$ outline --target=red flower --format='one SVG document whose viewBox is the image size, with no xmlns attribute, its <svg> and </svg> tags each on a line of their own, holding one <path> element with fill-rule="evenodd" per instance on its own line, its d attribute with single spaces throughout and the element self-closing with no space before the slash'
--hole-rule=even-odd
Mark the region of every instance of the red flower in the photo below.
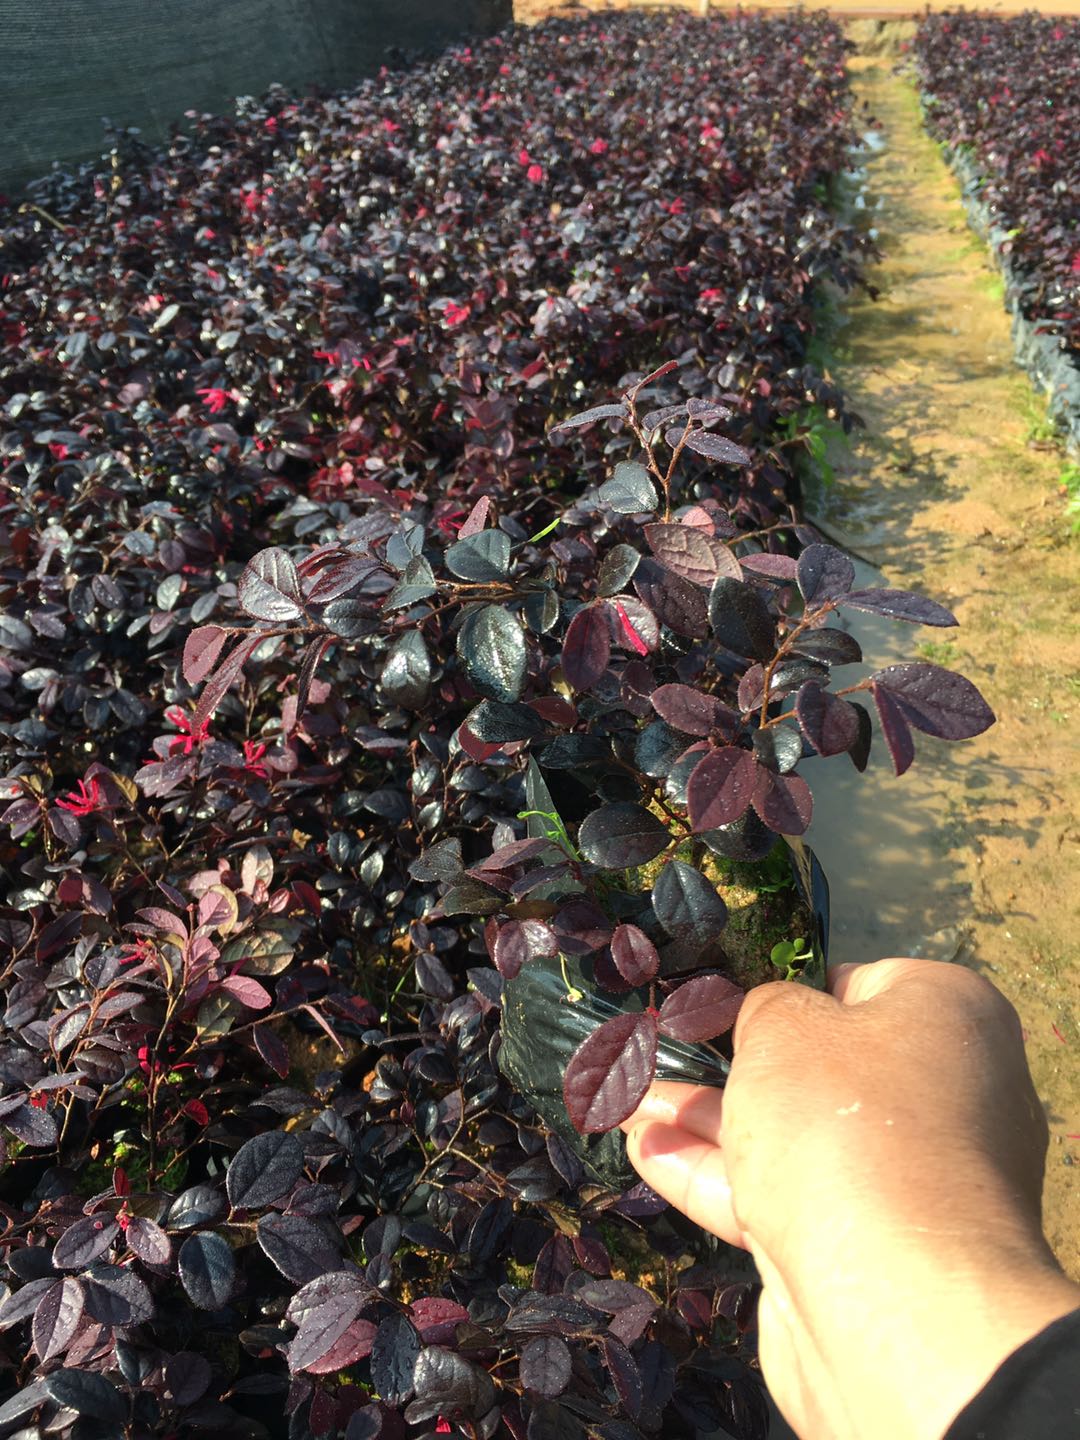
<svg viewBox="0 0 1080 1440">
<path fill-rule="evenodd" d="M 153 1063 L 154 1072 L 160 1074 L 167 1071 L 187 1069 L 193 1069 L 194 1065 L 190 1062 L 171 1063 L 167 1060 L 156 1059 Z M 151 1073 L 150 1046 L 145 1045 L 138 1047 L 137 1056 L 139 1067 L 148 1077 Z M 176 1045 L 169 1045 L 167 1052 L 168 1056 L 176 1052 Z"/>
<path fill-rule="evenodd" d="M 466 510 L 458 509 L 447 513 L 436 521 L 437 526 L 445 535 L 452 535 L 456 534 L 467 515 Z"/>
<path fill-rule="evenodd" d="M 203 722 L 197 729 L 193 729 L 193 721 L 177 706 L 165 712 L 165 717 L 183 733 L 179 736 L 171 737 L 169 743 L 169 754 L 182 753 L 188 756 L 196 746 L 209 737 L 209 720 Z"/>
<path fill-rule="evenodd" d="M 455 328 L 468 320 L 471 314 L 471 308 L 467 305 L 460 305 L 455 302 L 448 302 L 444 309 L 443 316 L 448 328 Z"/>
<path fill-rule="evenodd" d="M 197 395 L 205 398 L 206 408 L 213 414 L 219 413 L 226 408 L 230 397 L 229 392 L 219 387 L 209 387 L 195 391 Z"/>
<path fill-rule="evenodd" d="M 544 177 L 544 173 L 543 168 L 538 164 L 534 163 L 529 166 L 527 173 L 527 178 L 530 182 L 539 183 L 543 181 Z"/>
<path fill-rule="evenodd" d="M 278 122 L 276 117 L 271 115 L 264 120 L 264 127 L 268 130 L 272 132 L 277 129 Z"/>
<path fill-rule="evenodd" d="M 452 1433 L 452 1428 L 448 1420 L 439 1415 L 436 1427 L 435 1433 L 440 1434 L 448 1434 Z"/>
<path fill-rule="evenodd" d="M 590 144 L 589 149 L 590 153 L 597 155 L 603 155 L 609 148 L 608 142 L 602 138 L 597 138 Z"/>
<path fill-rule="evenodd" d="M 528 165 L 530 162 L 530 156 L 528 150 L 523 147 L 518 154 L 518 161 L 523 165 Z"/>
<path fill-rule="evenodd" d="M 77 788 L 55 802 L 58 807 L 78 816 L 87 816 L 102 808 L 103 797 L 101 796 L 99 782 L 95 779 L 90 779 L 89 784 L 84 780 L 80 781 Z"/>
<path fill-rule="evenodd" d="M 28 1098 L 28 1102 L 32 1107 L 40 1109 L 47 1109 L 48 1105 L 48 1095 L 41 1093 L 31 1093 Z"/>
<path fill-rule="evenodd" d="M 194 1099 L 187 1102 L 183 1108 L 183 1113 L 201 1126 L 206 1126 L 209 1122 L 209 1114 L 207 1108 L 203 1102 Z"/>
<path fill-rule="evenodd" d="M 118 963 L 122 968 L 131 964 L 144 962 L 149 960 L 156 959 L 156 951 L 153 942 L 144 937 L 140 937 L 128 951 L 119 957 Z"/>
<path fill-rule="evenodd" d="M 243 744 L 244 758 L 244 769 L 264 779 L 268 776 L 265 765 L 260 763 L 267 750 L 267 744 L 251 740 L 245 740 Z"/>
<path fill-rule="evenodd" d="M 66 458 L 68 454 L 68 449 L 67 445 L 61 442 L 50 442 L 48 448 L 53 457 L 58 460 L 62 460 Z"/>
<path fill-rule="evenodd" d="M 399 131 L 401 127 L 399 125 L 388 118 L 383 118 L 382 123 L 383 129 L 388 133 L 393 133 Z"/>
</svg>

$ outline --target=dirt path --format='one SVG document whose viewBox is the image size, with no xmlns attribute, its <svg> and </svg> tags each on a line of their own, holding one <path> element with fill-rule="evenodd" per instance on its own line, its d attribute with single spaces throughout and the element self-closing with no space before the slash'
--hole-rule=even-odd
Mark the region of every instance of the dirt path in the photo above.
<svg viewBox="0 0 1080 1440">
<path fill-rule="evenodd" d="M 957 631 L 909 631 L 870 653 L 879 631 L 863 635 L 864 650 L 875 665 L 912 654 L 921 641 L 925 658 L 957 666 L 980 686 L 999 718 L 988 735 L 956 747 L 922 741 L 913 770 L 897 781 L 880 762 L 865 785 L 830 796 L 821 818 L 838 839 L 821 845 L 839 919 L 832 958 L 856 958 L 870 935 L 877 954 L 925 953 L 958 959 L 988 973 L 1016 1004 L 1025 1026 L 1030 1059 L 1053 1133 L 1047 1176 L 1047 1233 L 1066 1270 L 1080 1280 L 1080 544 L 1068 538 L 1055 482 L 1063 463 L 1058 454 L 1030 443 L 1042 409 L 1015 366 L 999 281 L 966 224 L 955 184 L 921 126 L 913 90 L 891 73 L 891 60 L 865 57 L 853 63 L 857 101 L 867 107 L 866 195 L 887 257 L 871 276 L 882 298 L 852 302 L 835 342 L 837 378 L 868 427 L 822 515 L 831 530 L 881 568 L 889 583 L 920 588 L 951 606 L 962 623 Z"/>
</svg>

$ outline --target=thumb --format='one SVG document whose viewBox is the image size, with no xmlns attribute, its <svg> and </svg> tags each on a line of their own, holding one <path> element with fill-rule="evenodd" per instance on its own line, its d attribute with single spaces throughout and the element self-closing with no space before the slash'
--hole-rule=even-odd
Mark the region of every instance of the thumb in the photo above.
<svg viewBox="0 0 1080 1440">
<path fill-rule="evenodd" d="M 733 1212 L 731 1189 L 721 1148 L 678 1126 L 655 1121 L 645 1121 L 634 1126 L 627 1136 L 627 1152 L 634 1167 L 649 1186 L 699 1226 L 729 1244 L 744 1249 L 749 1248 Z"/>
<path fill-rule="evenodd" d="M 914 978 L 924 978 L 931 967 L 936 974 L 940 962 L 909 958 L 889 958 L 866 963 L 846 963 L 833 966 L 828 969 L 827 988 L 830 994 L 843 1005 L 861 1004 L 893 989 L 901 982 Z"/>
</svg>

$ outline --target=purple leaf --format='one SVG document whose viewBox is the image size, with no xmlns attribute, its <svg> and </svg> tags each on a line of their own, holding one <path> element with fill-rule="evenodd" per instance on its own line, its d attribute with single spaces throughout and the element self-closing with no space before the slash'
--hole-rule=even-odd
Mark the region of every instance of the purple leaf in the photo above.
<svg viewBox="0 0 1080 1440">
<path fill-rule="evenodd" d="M 636 1362 L 627 1347 L 616 1337 L 609 1335 L 601 1339 L 601 1353 L 622 1406 L 628 1416 L 637 1420 L 644 1399 L 641 1375 Z"/>
<path fill-rule="evenodd" d="M 231 650 L 219 667 L 210 677 L 200 697 L 191 723 L 193 731 L 197 731 L 208 722 L 221 700 L 241 674 L 245 663 L 264 638 L 257 635 L 243 640 Z M 171 761 L 163 761 L 164 766 Z"/>
<path fill-rule="evenodd" d="M 73 1368 L 60 1368 L 47 1375 L 43 1382 L 49 1398 L 62 1408 L 75 1411 L 79 1416 L 102 1422 L 115 1432 L 115 1428 L 124 1426 L 128 1417 L 128 1404 L 115 1387 L 101 1375 L 90 1371 Z"/>
<path fill-rule="evenodd" d="M 572 900 L 559 909 L 552 922 L 559 949 L 570 954 L 588 954 L 608 944 L 611 937 L 611 923 L 597 904 L 588 900 Z"/>
<path fill-rule="evenodd" d="M 707 635 L 708 621 L 707 599 L 701 588 L 659 564 L 656 560 L 646 557 L 641 560 L 633 575 L 633 586 L 640 598 L 664 625 L 679 635 L 700 639 Z"/>
<path fill-rule="evenodd" d="M 468 1310 L 457 1302 L 440 1296 L 423 1296 L 409 1304 L 410 1315 L 425 1344 L 450 1345 L 454 1343 L 458 1326 L 469 1321 L 470 1317 Z"/>
<path fill-rule="evenodd" d="M 651 702 L 658 715 L 675 729 L 690 735 L 705 736 L 719 729 L 732 736 L 738 724 L 738 716 L 732 709 L 712 695 L 693 687 L 672 682 L 657 688 L 650 696 Z"/>
<path fill-rule="evenodd" d="M 849 757 L 857 770 L 861 773 L 865 771 L 868 762 L 871 749 L 873 729 L 869 713 L 865 707 L 857 702 L 851 702 L 857 717 L 858 729 L 858 736 L 849 753 Z"/>
<path fill-rule="evenodd" d="M 887 689 L 874 686 L 872 692 L 884 737 L 893 761 L 895 773 L 898 777 L 906 773 L 914 760 L 914 747 L 913 738 L 907 720 L 898 700 Z"/>
<path fill-rule="evenodd" d="M 592 1134 L 610 1131 L 631 1115 L 640 1103 L 655 1074 L 657 1039 L 657 1021 L 653 1014 L 647 1011 L 640 1014 L 621 1014 L 601 1025 L 576 1049 L 568 1064 L 564 1079 L 564 1098 L 570 1119 L 580 1134 Z"/>
<path fill-rule="evenodd" d="M 671 860 L 662 869 L 652 889 L 652 904 L 657 920 L 672 939 L 707 944 L 727 923 L 727 908 L 713 884 L 698 870 L 682 861 Z"/>
<path fill-rule="evenodd" d="M 843 596 L 839 603 L 845 606 L 916 624 L 941 627 L 955 626 L 958 622 L 947 609 L 926 597 L 902 590 L 872 588 L 852 591 Z"/>
<path fill-rule="evenodd" d="M 248 1008 L 257 1010 L 269 1008 L 273 1004 L 272 996 L 258 981 L 251 977 L 238 975 L 228 976 L 221 981 L 220 989 L 226 994 Z"/>
<path fill-rule="evenodd" d="M 673 839 L 664 823 L 654 814 L 643 806 L 629 802 L 616 802 L 599 808 L 586 817 L 579 830 L 578 843 L 581 852 L 590 863 L 605 869 L 624 869 L 645 864 L 663 851 Z"/>
<path fill-rule="evenodd" d="M 200 684 L 211 672 L 227 639 L 227 633 L 218 626 L 206 625 L 197 628 L 190 633 L 184 645 L 182 664 L 182 670 L 186 683 L 192 686 Z"/>
<path fill-rule="evenodd" d="M 379 1324 L 371 1352 L 371 1376 L 379 1396 L 391 1406 L 401 1405 L 413 1392 L 414 1376 L 420 1349 L 420 1338 L 415 1328 L 403 1314 L 392 1314 Z"/>
<path fill-rule="evenodd" d="M 35 1352 L 42 1361 L 50 1360 L 64 1351 L 75 1334 L 84 1311 L 85 1293 L 80 1281 L 72 1277 L 65 1277 L 55 1281 L 42 1298 L 34 1314 L 32 1329 L 32 1342 Z"/>
<path fill-rule="evenodd" d="M 181 1246 L 178 1258 L 180 1279 L 184 1289 L 193 1304 L 200 1309 L 216 1311 L 224 1307 L 235 1294 L 238 1282 L 236 1263 L 232 1249 L 224 1238 L 213 1232 L 200 1232 L 187 1238 Z"/>
<path fill-rule="evenodd" d="M 499 972 L 507 979 L 515 978 L 525 963 L 534 958 L 558 954 L 558 944 L 554 931 L 544 922 L 532 918 L 521 921 L 510 921 L 499 928 L 494 945 L 492 958 Z"/>
<path fill-rule="evenodd" d="M 600 486 L 599 497 L 601 503 L 621 514 L 651 513 L 657 508 L 658 502 L 657 492 L 647 469 L 640 462 L 628 461 L 617 464 L 610 479 Z"/>
<path fill-rule="evenodd" d="M 696 833 L 728 824 L 742 816 L 751 804 L 754 789 L 756 768 L 750 752 L 734 747 L 726 747 L 707 754 L 692 771 L 687 784 L 687 806 L 692 826 Z"/>
<path fill-rule="evenodd" d="M 764 660 L 772 657 L 775 646 L 775 625 L 767 605 L 758 590 L 748 583 L 722 576 L 714 583 L 709 600 L 709 620 L 719 643 L 741 657 Z"/>
<path fill-rule="evenodd" d="M 490 1413 L 495 1400 L 495 1385 L 487 1369 L 454 1350 L 430 1344 L 421 1351 L 415 1367 L 413 1380 L 416 1398 L 405 1412 L 405 1418 L 411 1424 L 432 1419 L 441 1414 L 464 1415 L 477 1419 Z"/>
<path fill-rule="evenodd" d="M 855 578 L 855 569 L 850 559 L 835 547 L 827 544 L 811 544 L 802 551 L 797 564 L 797 579 L 799 588 L 808 609 L 812 609 L 826 601 L 834 599 L 849 592 Z"/>
<path fill-rule="evenodd" d="M 570 416 L 554 424 L 548 432 L 549 438 L 564 430 L 580 428 L 602 419 L 615 418 L 626 418 L 627 414 L 626 404 L 620 402 L 599 405 Z"/>
<path fill-rule="evenodd" d="M 606 553 L 600 565 L 597 577 L 597 591 L 600 596 L 611 596 L 621 591 L 631 578 L 640 562 L 640 552 L 630 545 L 618 544 Z"/>
<path fill-rule="evenodd" d="M 692 1043 L 710 1040 L 726 1033 L 734 1024 L 744 998 L 744 992 L 732 982 L 721 976 L 711 975 L 687 980 L 665 999 L 661 1007 L 658 1021 L 661 1034 L 676 1040 Z"/>
<path fill-rule="evenodd" d="M 3 1116 L 2 1124 L 7 1128 L 26 1146 L 34 1148 L 50 1148 L 57 1143 L 59 1132 L 53 1113 L 25 1102 Z"/>
<path fill-rule="evenodd" d="M 569 1384 L 572 1374 L 571 1353 L 563 1338 L 552 1336 L 538 1336 L 528 1342 L 521 1352 L 519 1373 L 521 1382 L 525 1389 L 552 1400 L 564 1392 Z"/>
<path fill-rule="evenodd" d="M 94 1215 L 77 1221 L 66 1230 L 58 1241 L 53 1253 L 53 1262 L 57 1269 L 83 1269 L 90 1265 L 110 1248 L 120 1233 L 118 1224 L 111 1218 Z"/>
<path fill-rule="evenodd" d="M 253 1041 L 262 1060 L 283 1079 L 288 1076 L 290 1067 L 290 1058 L 288 1049 L 281 1037 L 265 1026 L 257 1026 L 253 1031 Z"/>
<path fill-rule="evenodd" d="M 676 523 L 656 523 L 644 526 L 644 533 L 650 548 L 658 561 L 674 573 L 698 585 L 707 586 L 711 584 L 722 567 L 728 573 L 740 574 L 738 563 L 721 542 L 713 540 L 700 529 L 693 526 Z M 724 565 L 720 552 L 731 561 L 730 565 Z"/>
<path fill-rule="evenodd" d="M 342 1335 L 321 1358 L 309 1362 L 306 1368 L 312 1374 L 336 1374 L 372 1354 L 377 1328 L 375 1323 L 362 1318 L 353 1321 Z"/>
<path fill-rule="evenodd" d="M 824 628 L 816 630 L 809 630 L 792 642 L 791 652 L 830 664 L 856 663 L 862 660 L 862 651 L 855 637 L 845 631 L 833 628 Z"/>
<path fill-rule="evenodd" d="M 294 1133 L 283 1131 L 266 1131 L 243 1144 L 229 1163 L 226 1178 L 226 1188 L 229 1200 L 234 1209 L 255 1209 L 264 1208 L 292 1190 L 302 1174 L 304 1163 L 304 1151 L 301 1142 Z"/>
<path fill-rule="evenodd" d="M 203 1396 L 209 1387 L 212 1376 L 211 1366 L 203 1356 L 191 1351 L 180 1351 L 169 1357 L 165 1364 L 164 1375 L 168 1394 L 174 1404 L 181 1406 L 192 1405 Z"/>
<path fill-rule="evenodd" d="M 298 1215 L 282 1215 L 271 1213 L 259 1218 L 256 1234 L 261 1249 L 283 1276 L 302 1286 L 322 1274 L 336 1270 L 341 1264 L 339 1249 L 328 1236 L 325 1228 L 314 1221 Z"/>
<path fill-rule="evenodd" d="M 810 788 L 802 778 L 794 774 L 780 775 L 759 764 L 753 795 L 753 805 L 760 818 L 772 830 L 785 835 L 802 835 L 809 826 L 813 807 Z"/>
<path fill-rule="evenodd" d="M 955 740 L 970 738 L 983 732 L 995 722 L 995 715 L 974 685 L 963 676 L 934 664 L 919 662 L 896 664 L 876 672 L 870 678 L 873 688 L 887 690 L 899 706 L 909 724 L 920 731 L 942 739 Z"/>
<path fill-rule="evenodd" d="M 611 627 L 613 645 L 638 655 L 643 656 L 657 649 L 660 641 L 660 627 L 656 616 L 637 597 L 626 595 L 604 602 Z"/>
<path fill-rule="evenodd" d="M 329 637 L 323 637 L 308 646 L 298 677 L 295 714 L 297 721 L 302 719 L 307 709 L 311 690 L 318 667 L 324 655 L 334 641 Z"/>
<path fill-rule="evenodd" d="M 474 583 L 489 583 L 504 579 L 508 573 L 511 561 L 511 538 L 500 529 L 482 530 L 458 540 L 447 548 L 444 559 L 447 569 L 457 578 Z"/>
<path fill-rule="evenodd" d="M 577 691 L 588 691 L 597 683 L 608 667 L 611 650 L 611 632 L 609 619 L 604 605 L 588 605 L 579 610 L 568 625 L 562 651 L 562 666 L 566 681 Z"/>
<path fill-rule="evenodd" d="M 620 974 L 632 988 L 644 985 L 655 979 L 659 968 L 659 957 L 655 947 L 643 931 L 631 924 L 621 924 L 615 930 L 610 943 L 611 956 Z"/>
<path fill-rule="evenodd" d="M 563 1335 L 588 1334 L 596 1329 L 596 1315 L 585 1306 L 565 1295 L 549 1295 L 532 1292 L 524 1295 L 513 1303 L 505 1320 L 506 1329 L 513 1333 L 558 1333 Z"/>
<path fill-rule="evenodd" d="M 761 553 L 742 556 L 738 562 L 741 568 L 770 579 L 786 583 L 796 580 L 796 562 L 791 556 L 769 553 Z"/>
<path fill-rule="evenodd" d="M 125 1238 L 130 1249 L 147 1264 L 164 1267 L 170 1263 L 172 1252 L 172 1244 L 166 1232 L 153 1220 L 147 1217 L 134 1216 L 129 1219 Z"/>
<path fill-rule="evenodd" d="M 32 1316 L 41 1300 L 57 1282 L 55 1276 L 51 1275 L 46 1277 L 34 1279 L 8 1295 L 0 1303 L 0 1330 L 6 1330 Z"/>
<path fill-rule="evenodd" d="M 827 756 L 849 752 L 858 742 L 860 730 L 857 710 L 847 701 L 830 693 L 813 680 L 802 686 L 796 695 L 796 715 L 803 733 L 820 756 Z"/>
<path fill-rule="evenodd" d="M 128 1267 L 96 1262 L 82 1277 L 85 1289 L 85 1305 L 87 1313 L 103 1324 L 115 1327 L 131 1326 L 146 1323 L 155 1313 L 154 1300 L 146 1284 Z"/>
<path fill-rule="evenodd" d="M 303 598 L 296 566 L 287 552 L 279 547 L 272 547 L 258 552 L 247 565 L 238 582 L 237 599 L 242 608 L 255 619 L 277 623 L 298 619 L 303 613 Z"/>
<path fill-rule="evenodd" d="M 691 430 L 686 440 L 686 447 L 702 456 L 728 464 L 741 466 L 749 464 L 752 458 L 750 452 L 724 437 L 701 430 Z M 682 435 L 682 430 L 671 430 L 665 437 L 669 444 L 677 444 Z"/>
</svg>

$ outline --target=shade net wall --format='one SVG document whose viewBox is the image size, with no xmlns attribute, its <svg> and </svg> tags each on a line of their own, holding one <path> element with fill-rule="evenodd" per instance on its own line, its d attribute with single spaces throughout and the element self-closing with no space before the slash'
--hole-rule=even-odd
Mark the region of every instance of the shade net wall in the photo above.
<svg viewBox="0 0 1080 1440">
<path fill-rule="evenodd" d="M 104 147 L 103 116 L 117 126 L 138 126 L 146 139 L 162 138 L 187 110 L 226 113 L 237 95 L 259 95 L 275 82 L 296 90 L 345 88 L 383 64 L 388 48 L 432 51 L 470 34 L 489 34 L 511 20 L 511 0 L 255 0 L 47 0 L 0 0 L 0 190 L 15 191 L 58 161 L 64 166 L 100 154 Z"/>
</svg>

